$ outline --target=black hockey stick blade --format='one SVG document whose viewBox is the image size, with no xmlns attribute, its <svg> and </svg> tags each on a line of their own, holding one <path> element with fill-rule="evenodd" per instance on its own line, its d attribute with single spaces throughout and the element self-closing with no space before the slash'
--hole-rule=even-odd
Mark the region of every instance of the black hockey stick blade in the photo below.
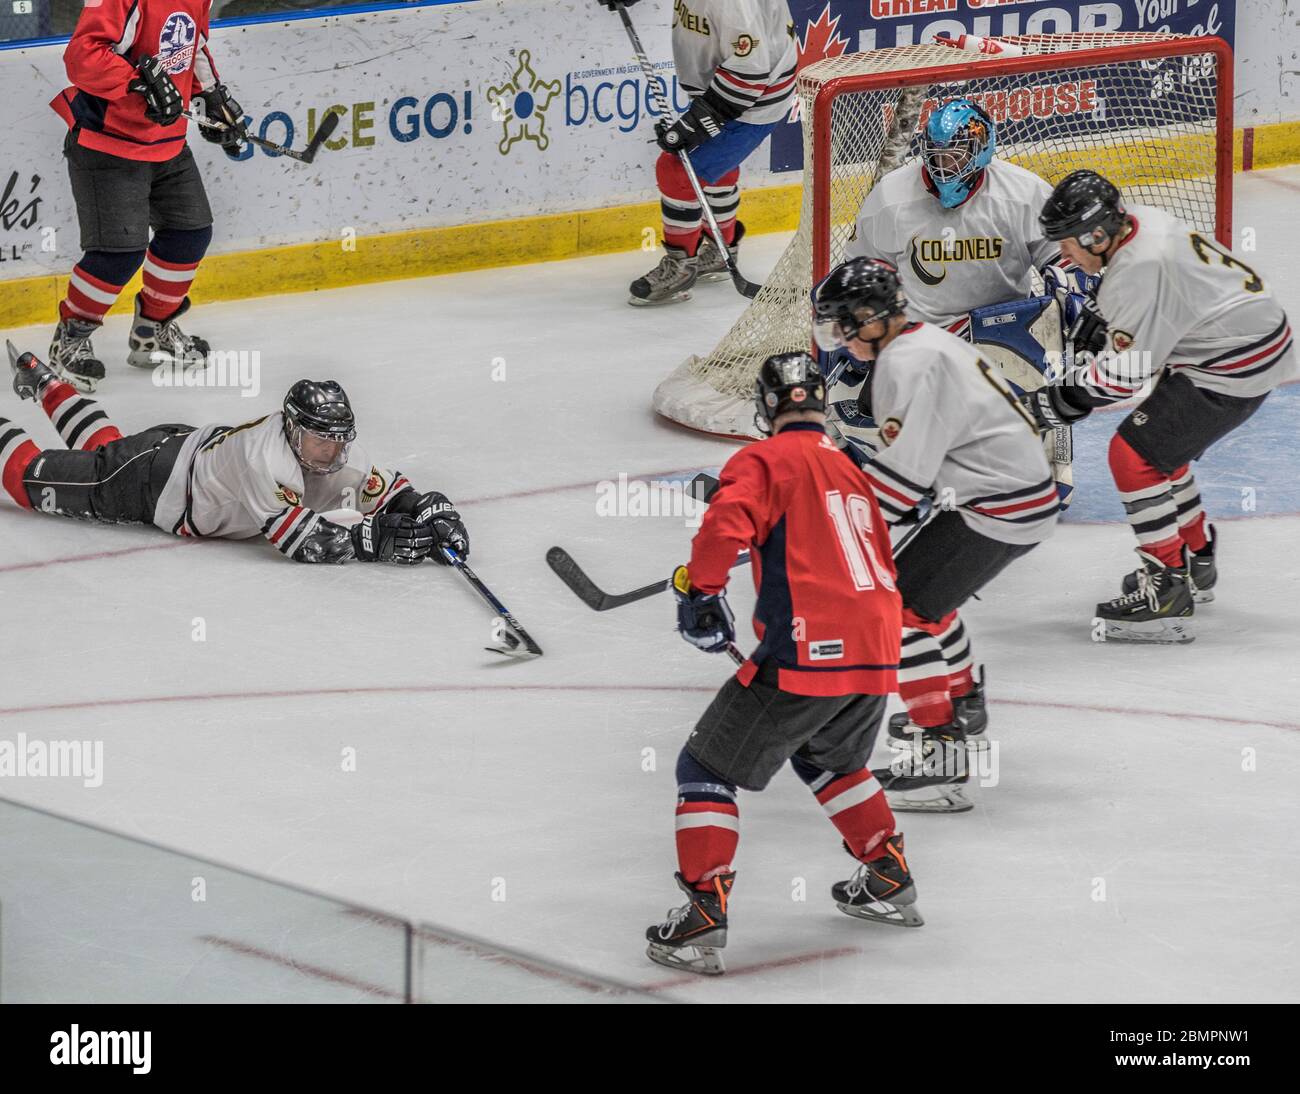
<svg viewBox="0 0 1300 1094">
<path fill-rule="evenodd" d="M 706 472 L 701 472 L 694 477 L 687 486 L 687 495 L 696 500 L 707 504 L 720 486 L 719 480 Z"/>
<path fill-rule="evenodd" d="M 332 135 L 340 123 L 340 116 L 338 112 L 332 111 L 325 115 L 318 128 L 300 157 L 302 162 L 309 164 L 313 162 L 319 150 Z"/>
<path fill-rule="evenodd" d="M 662 580 L 625 593 L 615 594 L 607 593 L 597 586 L 566 550 L 557 546 L 549 550 L 546 557 L 548 564 L 561 580 L 589 607 L 596 611 L 606 611 L 639 601 L 661 593 L 671 587 L 671 578 Z M 732 566 L 744 565 L 750 561 L 749 552 L 741 552 Z"/>
<path fill-rule="evenodd" d="M 6 339 L 6 345 L 11 369 L 17 369 L 21 354 L 11 340 Z"/>
</svg>

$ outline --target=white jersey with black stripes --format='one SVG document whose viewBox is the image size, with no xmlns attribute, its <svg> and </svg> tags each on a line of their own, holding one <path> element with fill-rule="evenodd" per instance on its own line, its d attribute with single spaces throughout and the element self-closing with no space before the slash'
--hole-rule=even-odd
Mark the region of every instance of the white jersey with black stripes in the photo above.
<svg viewBox="0 0 1300 1094">
<path fill-rule="evenodd" d="M 358 445 L 352 444 L 346 466 L 330 474 L 304 473 L 285 436 L 282 412 L 277 412 L 236 427 L 206 426 L 195 430 L 185 441 L 156 506 L 154 525 L 177 535 L 246 539 L 262 534 L 289 558 L 320 525 L 323 513 L 344 508 L 371 514 L 410 484 L 401 473 L 375 467 Z"/>
<path fill-rule="evenodd" d="M 1097 357 L 1076 367 L 1066 381 L 1083 385 L 1095 403 L 1106 403 L 1129 398 L 1163 369 L 1183 373 L 1197 388 L 1245 399 L 1265 394 L 1280 384 L 1300 377 L 1300 369 L 1287 316 L 1261 277 L 1245 259 L 1161 209 L 1136 205 L 1126 208 L 1132 226 L 1105 268 L 1096 303 L 1108 326 L 1106 347 Z"/>
<path fill-rule="evenodd" d="M 692 98 L 703 96 L 720 116 L 752 124 L 766 124 L 782 120 L 788 113 L 795 86 L 797 52 L 793 23 L 785 0 L 675 0 L 672 43 L 679 84 Z"/>
<path fill-rule="evenodd" d="M 1054 528 L 1059 510 L 1058 491 L 1037 430 L 996 367 L 983 359 L 977 347 L 933 324 L 912 323 L 882 349 L 869 376 L 871 413 L 879 424 L 879 448 L 863 465 L 885 517 L 893 523 L 902 519 L 928 494 L 940 508 L 955 508 L 968 527 L 997 541 L 1029 545 L 1045 539 Z M 829 418 L 839 431 L 851 438 L 859 430 L 841 420 L 832 406 Z"/>
</svg>

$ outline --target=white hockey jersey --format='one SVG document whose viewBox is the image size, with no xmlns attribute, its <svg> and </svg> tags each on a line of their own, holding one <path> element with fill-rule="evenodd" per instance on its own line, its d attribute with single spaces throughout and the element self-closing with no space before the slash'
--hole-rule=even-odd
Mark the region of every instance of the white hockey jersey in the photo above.
<svg viewBox="0 0 1300 1094">
<path fill-rule="evenodd" d="M 958 208 L 946 209 L 926 187 L 919 164 L 908 164 L 886 174 L 869 193 L 858 215 L 853 236 L 846 247 L 845 258 L 864 256 L 886 259 L 898 267 L 909 302 L 908 314 L 914 319 L 956 329 L 972 309 L 1028 296 L 1031 270 L 1058 260 L 1060 246 L 1044 238 L 1037 216 L 1052 191 L 1047 182 L 1032 172 L 997 158 L 987 168 L 972 195 Z"/>
<path fill-rule="evenodd" d="M 693 98 L 704 94 L 725 118 L 736 118 L 748 124 L 766 124 L 782 120 L 789 111 L 795 87 L 797 55 L 794 27 L 786 0 L 675 0 L 672 43 L 679 84 Z"/>
<path fill-rule="evenodd" d="M 1163 368 L 1184 373 L 1195 387 L 1241 398 L 1262 395 L 1300 374 L 1287 315 L 1253 268 L 1228 249 L 1159 208 L 1133 205 L 1126 207 L 1136 226 L 1106 266 L 1097 295 L 1097 305 L 1108 325 L 1107 348 L 1094 359 L 1076 367 L 1066 382 L 1082 383 L 1097 402 L 1112 402 L 1130 397 Z"/>
<path fill-rule="evenodd" d="M 1052 533 L 1059 509 L 1058 491 L 1037 430 L 995 366 L 984 360 L 977 347 L 939 327 L 921 323 L 910 325 L 882 350 L 869 375 L 871 410 L 879 426 L 879 448 L 862 467 L 871 481 L 883 514 L 892 524 L 900 520 L 928 494 L 940 508 L 955 508 L 968 527 L 993 539 L 1014 544 L 1035 544 Z M 852 437 L 856 430 L 831 408 L 829 418 L 839 433 Z"/>
<path fill-rule="evenodd" d="M 206 426 L 198 428 L 186 439 L 156 505 L 154 524 L 176 535 L 245 539 L 261 534 L 290 558 L 321 522 L 321 513 L 344 508 L 369 514 L 411 485 L 402 474 L 372 465 L 356 443 L 351 446 L 347 466 L 331 474 L 305 473 L 285 438 L 282 412 L 234 427 Z"/>
</svg>

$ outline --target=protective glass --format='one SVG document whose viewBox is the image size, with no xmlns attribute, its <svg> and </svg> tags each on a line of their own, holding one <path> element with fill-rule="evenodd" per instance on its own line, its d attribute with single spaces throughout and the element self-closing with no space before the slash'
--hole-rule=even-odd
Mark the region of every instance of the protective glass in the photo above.
<svg viewBox="0 0 1300 1094">
<path fill-rule="evenodd" d="M 291 448 L 303 468 L 316 473 L 327 474 L 341 470 L 347 463 L 351 445 L 355 438 L 355 429 L 348 430 L 346 434 L 329 434 L 307 429 L 299 424 L 290 428 L 289 439 Z"/>
</svg>

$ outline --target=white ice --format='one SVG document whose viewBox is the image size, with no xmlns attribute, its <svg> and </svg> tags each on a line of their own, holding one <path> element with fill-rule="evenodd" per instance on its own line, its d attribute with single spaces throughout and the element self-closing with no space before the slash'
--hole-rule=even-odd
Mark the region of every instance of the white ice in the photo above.
<svg viewBox="0 0 1300 1094">
<path fill-rule="evenodd" d="M 96 343 L 112 370 L 98 397 L 125 431 L 163 422 L 239 422 L 273 410 L 287 384 L 303 375 L 338 378 L 351 394 L 370 453 L 459 501 L 473 538 L 473 565 L 547 651 L 539 661 L 505 664 L 485 651 L 492 615 L 455 574 L 439 567 L 298 567 L 261 542 L 178 542 L 150 528 L 108 527 L 37 516 L 0 502 L 0 601 L 6 622 L 0 738 L 103 740 L 104 785 L 90 790 L 71 778 L 0 778 L 0 795 L 379 909 L 509 945 L 678 999 L 696 1001 L 1295 1000 L 1299 719 L 1295 697 L 1300 514 L 1223 520 L 1219 601 L 1198 612 L 1199 640 L 1183 648 L 1090 642 L 1091 611 L 1133 563 L 1131 535 L 1122 524 L 1072 524 L 997 580 L 964 614 L 988 673 L 1000 779 L 967 815 L 901 817 L 927 926 L 915 932 L 857 922 L 836 911 L 827 890 L 854 867 L 814 800 L 787 768 L 764 794 L 745 794 L 726 978 L 702 981 L 647 962 L 642 931 L 674 904 L 674 759 L 692 724 L 731 669 L 678 640 L 665 596 L 600 616 L 580 604 L 546 568 L 545 549 L 564 544 L 608 588 L 629 588 L 667 575 L 687 554 L 691 530 L 680 517 L 598 517 L 597 482 L 719 466 L 733 446 L 658 421 L 648 408 L 652 386 L 687 354 L 711 347 L 744 303 L 726 284 L 700 287 L 689 305 L 634 311 L 623 299 L 649 256 L 636 253 L 198 307 L 186 322 L 219 348 L 261 351 L 263 392 L 254 400 L 231 390 L 161 389 L 124 364 L 127 318 L 111 318 Z M 1300 315 L 1300 167 L 1237 177 L 1236 225 L 1258 228 L 1258 262 L 1294 315 Z M 86 947 L 113 949 L 123 915 L 88 859 L 49 863 L 52 878 L 84 879 L 66 898 L 84 903 L 99 932 Z M 39 409 L 6 396 L 3 409 L 46 445 L 57 441 Z M 773 263 L 786 239 L 769 235 L 746 242 L 745 267 L 755 277 Z M 743 619 L 753 599 L 747 572 L 737 574 L 731 599 Z M 48 328 L 8 331 L 20 346 L 44 350 Z M 182 925 L 191 899 L 188 875 L 169 898 Z M 128 954 L 117 984 L 128 995 L 136 973 Z"/>
</svg>

